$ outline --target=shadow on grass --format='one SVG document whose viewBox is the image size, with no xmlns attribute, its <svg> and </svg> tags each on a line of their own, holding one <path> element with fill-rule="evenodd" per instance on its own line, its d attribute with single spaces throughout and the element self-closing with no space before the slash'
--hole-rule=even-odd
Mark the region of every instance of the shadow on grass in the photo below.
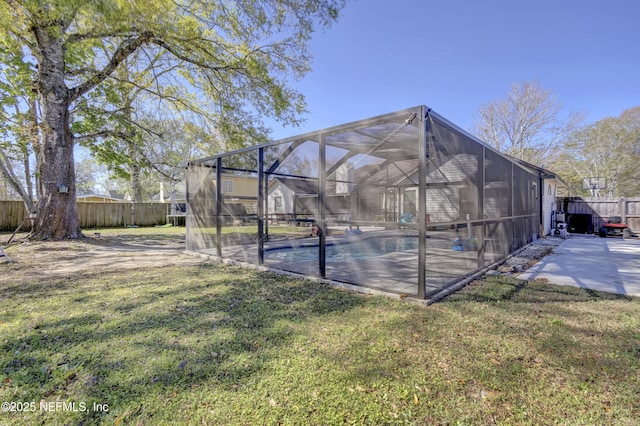
<svg viewBox="0 0 640 426">
<path fill-rule="evenodd" d="M 178 247 L 185 248 L 185 235 L 161 234 L 119 234 L 111 235 L 107 234 L 99 238 L 87 236 L 81 240 L 90 246 L 103 247 L 108 247 L 117 246 L 119 250 L 128 248 L 135 250 L 154 249 L 175 249 Z"/>
<path fill-rule="evenodd" d="M 140 233 L 121 231 L 116 233 L 108 232 L 98 232 L 101 237 L 96 237 L 96 232 L 84 230 L 83 235 L 80 239 L 67 241 L 31 241 L 24 238 L 15 238 L 11 245 L 12 246 L 23 244 L 32 244 L 34 252 L 43 251 L 49 252 L 64 251 L 69 251 L 80 252 L 90 250 L 95 247 L 107 247 L 130 248 L 135 250 L 154 249 L 172 248 L 181 247 L 184 249 L 185 241 L 185 234 L 165 233 L 159 231 L 156 233 Z M 83 243 L 88 245 L 88 247 L 84 247 L 78 243 Z"/>
<path fill-rule="evenodd" d="M 596 291 L 589 289 L 551 284 L 539 281 L 525 281 L 509 276 L 493 276 L 472 282 L 461 290 L 444 299 L 441 303 L 464 302 L 494 302 L 509 301 L 523 303 L 583 302 L 614 300 L 633 300 L 632 296 Z"/>
<path fill-rule="evenodd" d="M 53 280 L 46 286 L 4 287 L 0 299 L 3 304 L 13 301 L 3 321 L 20 322 L 17 330 L 4 334 L 0 350 L 5 355 L 0 366 L 1 383 L 22 400 L 69 400 L 106 403 L 120 413 L 124 422 L 151 393 L 161 397 L 207 383 L 227 390 L 248 385 L 295 336 L 297 325 L 309 318 L 352 309 L 365 302 L 361 296 L 331 289 L 321 284 L 297 280 L 273 274 L 258 274 L 237 268 L 212 265 L 198 265 L 189 267 L 141 270 L 134 273 L 112 273 L 107 281 L 101 274 L 84 274 L 76 287 L 62 279 Z M 84 412 L 64 418 L 72 422 L 103 421 L 106 413 Z"/>
<path fill-rule="evenodd" d="M 474 362 L 465 363 L 465 372 L 474 379 L 468 386 L 481 384 L 486 388 L 498 391 L 495 398 L 501 398 L 501 392 L 508 389 L 510 404 L 526 406 L 534 398 L 551 407 L 561 403 L 562 410 L 574 416 L 588 409 L 593 416 L 589 421 L 594 424 L 608 424 L 625 423 L 616 419 L 635 418 L 639 401 L 635 373 L 640 366 L 640 335 L 638 331 L 638 298 L 568 286 L 560 286 L 537 281 L 522 281 L 505 275 L 478 280 L 440 303 L 443 310 L 460 314 L 457 339 L 449 340 L 452 352 L 473 354 Z M 576 400 L 570 396 L 581 393 L 600 396 Z M 547 396 L 547 389 L 553 389 L 556 394 L 552 399 Z"/>
</svg>

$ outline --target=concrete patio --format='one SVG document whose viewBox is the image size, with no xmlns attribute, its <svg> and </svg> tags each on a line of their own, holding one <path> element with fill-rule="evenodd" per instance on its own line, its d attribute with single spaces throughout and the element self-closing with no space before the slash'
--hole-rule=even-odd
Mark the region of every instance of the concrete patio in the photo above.
<svg viewBox="0 0 640 426">
<path fill-rule="evenodd" d="M 603 238 L 593 235 L 573 235 L 556 247 L 552 253 L 517 277 L 524 280 L 543 279 L 554 284 L 575 286 L 588 289 L 640 297 L 640 239 Z"/>
</svg>

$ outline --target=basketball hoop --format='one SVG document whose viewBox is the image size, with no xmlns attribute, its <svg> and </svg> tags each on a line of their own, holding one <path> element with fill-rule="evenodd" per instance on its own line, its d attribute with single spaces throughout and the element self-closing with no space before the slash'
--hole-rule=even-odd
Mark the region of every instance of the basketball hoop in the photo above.
<svg viewBox="0 0 640 426">
<path fill-rule="evenodd" d="M 606 189 L 606 182 L 605 178 L 601 177 L 589 177 L 587 178 L 583 178 L 583 190 L 591 190 L 591 197 L 598 197 L 600 189 Z"/>
</svg>

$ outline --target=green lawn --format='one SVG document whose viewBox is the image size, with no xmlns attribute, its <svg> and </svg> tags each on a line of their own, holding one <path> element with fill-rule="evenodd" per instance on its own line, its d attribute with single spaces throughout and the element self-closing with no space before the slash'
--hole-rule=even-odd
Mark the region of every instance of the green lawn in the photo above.
<svg viewBox="0 0 640 426">
<path fill-rule="evenodd" d="M 444 302 L 425 308 L 380 297 L 356 295 L 311 282 L 221 265 L 202 264 L 118 272 L 96 271 L 90 273 L 42 277 L 25 268 L 0 265 L 0 353 L 0 402 L 34 403 L 35 412 L 0 412 L 0 424 L 190 424 L 229 425 L 282 424 L 288 425 L 377 424 L 600 424 L 633 425 L 640 419 L 640 300 L 539 283 L 524 284 L 509 278 L 494 278 L 473 284 Z M 108 405 L 108 410 L 94 411 L 93 404 Z M 55 410 L 41 410 L 41 402 Z"/>
</svg>

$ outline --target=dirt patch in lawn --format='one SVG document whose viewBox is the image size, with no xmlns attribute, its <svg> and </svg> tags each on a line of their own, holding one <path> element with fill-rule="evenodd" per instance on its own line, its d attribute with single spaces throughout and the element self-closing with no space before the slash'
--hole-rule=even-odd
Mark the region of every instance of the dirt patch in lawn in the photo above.
<svg viewBox="0 0 640 426">
<path fill-rule="evenodd" d="M 85 232 L 85 238 L 69 241 L 32 241 L 19 239 L 4 250 L 11 260 L 4 257 L 0 258 L 0 282 L 18 278 L 14 273 L 21 272 L 27 279 L 40 275 L 44 280 L 47 276 L 60 275 L 73 275 L 77 273 L 113 270 L 125 270 L 180 265 L 190 265 L 202 263 L 203 259 L 185 254 L 185 246 L 184 235 L 133 235 L 129 234 L 115 235 L 99 235 Z"/>
</svg>

